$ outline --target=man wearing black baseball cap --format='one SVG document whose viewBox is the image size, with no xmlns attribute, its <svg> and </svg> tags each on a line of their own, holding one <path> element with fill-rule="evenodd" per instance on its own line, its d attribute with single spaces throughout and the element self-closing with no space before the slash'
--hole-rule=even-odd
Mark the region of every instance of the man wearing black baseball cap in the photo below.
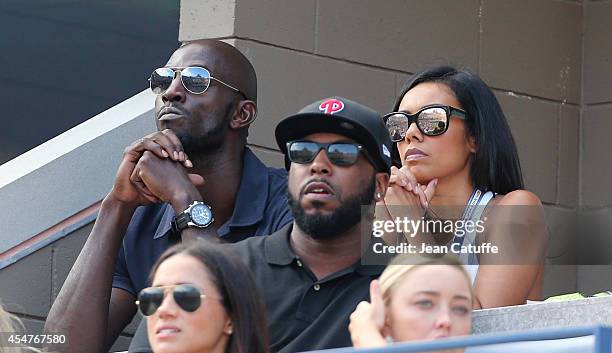
<svg viewBox="0 0 612 353">
<path fill-rule="evenodd" d="M 351 342 L 348 330 L 349 316 L 360 301 L 369 299 L 369 282 L 379 276 L 384 267 L 361 265 L 362 229 L 371 229 L 372 217 L 362 217 L 361 205 L 370 206 L 382 199 L 388 183 L 391 164 L 391 140 L 378 112 L 363 105 L 341 97 L 332 97 L 315 102 L 281 121 L 275 131 L 277 143 L 285 155 L 286 165 L 289 170 L 288 192 L 294 223 L 267 237 L 246 240 L 252 250 L 244 254 L 253 270 L 265 299 L 270 330 L 271 351 L 280 352 L 295 352 L 349 346 Z"/>
<path fill-rule="evenodd" d="M 250 238 L 227 246 L 238 252 L 252 271 L 266 305 L 271 351 L 286 353 L 350 346 L 349 317 L 359 302 L 369 299 L 369 287 L 372 280 L 378 278 L 385 266 L 362 265 L 362 229 L 372 229 L 373 217 L 362 217 L 362 206 L 373 206 L 376 201 L 383 199 L 388 183 L 391 164 L 391 141 L 380 115 L 368 107 L 341 97 L 332 97 L 310 104 L 296 114 L 281 121 L 276 130 L 277 143 L 285 155 L 289 172 L 288 191 L 294 222 L 268 236 Z M 139 328 L 134 339 L 146 332 Z"/>
</svg>

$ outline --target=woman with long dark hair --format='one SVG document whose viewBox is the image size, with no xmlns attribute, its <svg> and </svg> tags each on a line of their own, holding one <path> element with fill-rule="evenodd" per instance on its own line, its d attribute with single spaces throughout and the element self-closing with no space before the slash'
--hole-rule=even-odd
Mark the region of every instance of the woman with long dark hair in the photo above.
<svg viewBox="0 0 612 353">
<path fill-rule="evenodd" d="M 435 249 L 452 250 L 468 266 L 475 290 L 474 307 L 481 308 L 520 304 L 529 299 L 540 299 L 543 252 L 545 240 L 545 230 L 542 206 L 538 197 L 524 188 L 519 160 L 514 140 L 503 112 L 491 89 L 476 74 L 446 66 L 438 66 L 416 73 L 407 79 L 391 112 L 383 117 L 394 143 L 393 155 L 395 164 L 384 202 L 379 203 L 385 211 L 376 213 L 378 219 L 391 219 L 408 216 L 434 225 L 443 220 L 457 220 L 450 231 L 423 229 L 417 237 L 398 232 L 394 235 L 409 243 L 426 242 Z M 410 206 L 400 209 L 393 205 Z M 465 227 L 470 222 L 477 227 Z"/>
<path fill-rule="evenodd" d="M 144 289 L 139 293 L 137 303 L 140 310 L 146 317 L 149 342 L 155 353 L 268 353 L 268 337 L 264 306 L 248 267 L 229 249 L 203 241 L 196 241 L 173 246 L 163 253 L 153 268 L 151 276 L 152 286 Z"/>
</svg>

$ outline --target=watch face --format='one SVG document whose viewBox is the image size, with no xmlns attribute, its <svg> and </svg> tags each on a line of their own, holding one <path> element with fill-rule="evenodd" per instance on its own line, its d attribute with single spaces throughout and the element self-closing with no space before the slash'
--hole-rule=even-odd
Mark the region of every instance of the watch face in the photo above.
<svg viewBox="0 0 612 353">
<path fill-rule="evenodd" d="M 203 204 L 197 204 L 192 207 L 191 212 L 191 216 L 192 222 L 200 226 L 208 226 L 212 221 L 212 214 L 211 210 L 207 205 Z"/>
</svg>

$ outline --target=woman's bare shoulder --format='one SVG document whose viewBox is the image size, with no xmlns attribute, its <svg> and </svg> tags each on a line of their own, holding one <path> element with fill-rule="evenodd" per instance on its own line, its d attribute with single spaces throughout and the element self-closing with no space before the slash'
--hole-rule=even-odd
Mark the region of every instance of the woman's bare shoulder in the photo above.
<svg viewBox="0 0 612 353">
<path fill-rule="evenodd" d="M 541 202 L 538 196 L 534 193 L 530 191 L 526 190 L 516 190 L 504 195 L 496 195 L 493 201 L 494 205 L 510 205 L 541 206 Z"/>
</svg>

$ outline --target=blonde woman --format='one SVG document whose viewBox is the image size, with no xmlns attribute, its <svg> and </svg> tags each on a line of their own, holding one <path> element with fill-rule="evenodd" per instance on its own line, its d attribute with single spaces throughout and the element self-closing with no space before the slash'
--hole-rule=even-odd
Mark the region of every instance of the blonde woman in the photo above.
<svg viewBox="0 0 612 353">
<path fill-rule="evenodd" d="M 395 258 L 385 270 L 379 280 L 372 281 L 370 289 L 372 301 L 359 303 L 355 311 L 351 314 L 349 328 L 354 348 L 385 346 L 388 341 L 403 342 L 419 340 L 429 340 L 470 334 L 471 328 L 471 316 L 473 295 L 469 276 L 459 260 L 449 257 L 434 259 L 426 259 L 415 265 L 405 265 L 415 261 L 403 255 Z"/>
</svg>

